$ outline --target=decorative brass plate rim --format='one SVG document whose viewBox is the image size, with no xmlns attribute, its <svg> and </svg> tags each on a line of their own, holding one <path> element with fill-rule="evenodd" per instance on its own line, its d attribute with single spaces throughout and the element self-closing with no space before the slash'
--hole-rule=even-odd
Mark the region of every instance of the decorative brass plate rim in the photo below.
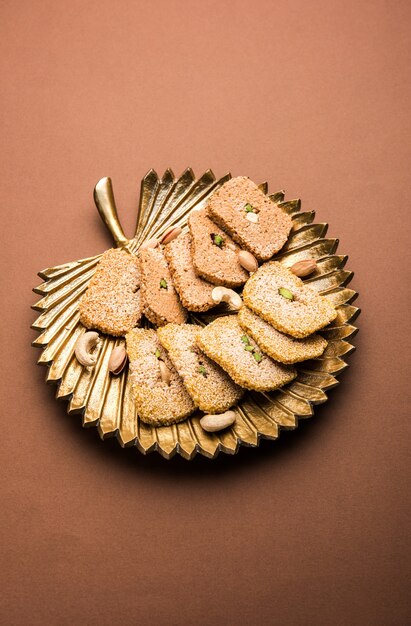
<svg viewBox="0 0 411 626">
<path fill-rule="evenodd" d="M 102 439 L 115 436 L 122 447 L 135 446 L 144 454 L 156 451 L 168 460 L 177 454 L 190 461 L 198 453 L 213 459 L 221 452 L 234 455 L 242 445 L 256 447 L 262 438 L 277 439 L 282 429 L 296 429 L 299 419 L 312 417 L 315 405 L 324 403 L 329 398 L 325 392 L 338 384 L 338 376 L 348 365 L 345 358 L 356 348 L 350 342 L 358 330 L 353 324 L 361 310 L 351 304 L 359 294 L 347 287 L 354 273 L 344 269 L 348 256 L 336 254 L 339 240 L 325 238 L 328 224 L 314 223 L 314 211 L 301 212 L 301 200 L 284 200 L 284 190 L 269 195 L 267 183 L 261 183 L 260 188 L 293 218 L 293 227 L 286 245 L 274 258 L 288 266 L 304 258 L 315 258 L 318 262 L 318 273 L 305 281 L 334 302 L 338 311 L 337 319 L 321 333 L 330 341 L 323 356 L 297 365 L 298 377 L 284 388 L 270 393 L 247 392 L 236 411 L 238 419 L 233 427 L 220 433 L 205 433 L 199 424 L 199 412 L 181 424 L 156 429 L 141 422 L 136 414 L 130 391 L 130 381 L 127 368 L 117 377 L 110 376 L 107 366 L 111 350 L 125 340 L 104 335 L 94 369 L 84 368 L 74 358 L 74 343 L 85 330 L 79 320 L 77 303 L 93 274 L 101 254 L 43 270 L 38 275 L 45 281 L 33 291 L 43 296 L 32 308 L 42 313 L 31 326 L 41 333 L 31 345 L 43 349 L 38 363 L 48 368 L 46 381 L 57 385 L 56 397 L 68 401 L 67 413 L 81 413 L 83 427 L 96 426 Z M 184 226 L 190 209 L 203 207 L 211 193 L 230 178 L 230 173 L 217 180 L 210 169 L 197 179 L 189 167 L 178 179 L 169 168 L 161 178 L 151 169 L 142 180 L 135 235 L 131 240 L 126 237 L 119 222 L 110 179 L 102 179 L 97 186 L 104 181 L 104 197 L 95 195 L 97 207 L 117 246 L 135 253 L 144 240 L 156 236 L 172 225 Z M 191 321 L 198 323 L 211 321 L 216 313 L 191 315 Z"/>
</svg>

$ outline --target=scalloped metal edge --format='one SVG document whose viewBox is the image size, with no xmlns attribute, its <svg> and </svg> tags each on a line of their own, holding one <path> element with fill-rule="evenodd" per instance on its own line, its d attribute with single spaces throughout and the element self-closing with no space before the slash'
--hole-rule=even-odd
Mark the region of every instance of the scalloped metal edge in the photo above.
<svg viewBox="0 0 411 626">
<path fill-rule="evenodd" d="M 75 338 L 83 331 L 78 319 L 76 303 L 91 277 L 100 255 L 46 269 L 38 273 L 45 282 L 32 290 L 44 297 L 31 307 L 42 312 L 32 326 L 42 334 L 31 345 L 43 349 L 38 363 L 48 367 L 47 382 L 57 385 L 56 397 L 68 402 L 67 413 L 81 413 L 84 427 L 96 426 L 102 439 L 115 436 L 122 447 L 134 446 L 144 454 L 156 451 L 168 460 L 177 454 L 191 461 L 198 453 L 213 459 L 220 453 L 236 454 L 241 445 L 257 447 L 262 438 L 277 439 L 282 429 L 296 429 L 300 420 L 313 416 L 315 405 L 326 402 L 328 397 L 325 391 L 339 384 L 337 377 L 349 364 L 344 359 L 356 349 L 347 339 L 352 339 L 358 330 L 352 323 L 359 315 L 360 309 L 351 305 L 358 294 L 345 286 L 353 279 L 353 273 L 344 269 L 348 256 L 336 255 L 338 240 L 325 239 L 328 224 L 314 224 L 315 211 L 301 213 L 301 200 L 284 201 L 284 190 L 268 196 L 293 217 L 294 225 L 287 244 L 275 258 L 288 266 L 300 258 L 314 257 L 319 261 L 320 275 L 306 279 L 308 283 L 335 302 L 340 313 L 336 321 L 323 331 L 329 335 L 329 350 L 331 354 L 299 365 L 297 378 L 283 389 L 267 394 L 247 393 L 236 410 L 238 418 L 233 428 L 211 435 L 202 431 L 196 415 L 177 425 L 155 429 L 139 422 L 134 412 L 136 422 L 134 430 L 123 428 L 122 418 L 129 427 L 133 420 L 132 402 L 127 394 L 127 370 L 118 378 L 107 377 L 107 364 L 110 350 L 122 341 L 108 336 L 104 340 L 95 369 L 90 372 L 78 365 L 73 356 Z M 142 180 L 135 237 L 127 243 L 128 250 L 135 252 L 144 239 L 154 236 L 171 225 L 183 225 L 190 209 L 204 205 L 209 195 L 231 177 L 230 173 L 217 180 L 210 169 L 197 180 L 191 168 L 187 168 L 177 180 L 169 168 L 160 180 L 155 170 L 150 170 Z M 105 402 L 112 385 L 116 387 L 116 402 L 108 405 L 104 414 Z M 74 381 L 73 391 L 64 388 L 67 371 Z M 80 394 L 76 397 L 77 386 L 82 378 L 86 381 Z M 101 403 L 93 407 L 93 400 L 97 394 Z M 268 195 L 267 182 L 259 186 Z M 59 371 L 59 358 L 63 363 L 63 371 Z M 172 446 L 164 433 L 171 434 Z M 67 354 L 61 358 L 61 352 L 66 348 Z M 306 383 L 318 379 L 316 385 Z"/>
</svg>

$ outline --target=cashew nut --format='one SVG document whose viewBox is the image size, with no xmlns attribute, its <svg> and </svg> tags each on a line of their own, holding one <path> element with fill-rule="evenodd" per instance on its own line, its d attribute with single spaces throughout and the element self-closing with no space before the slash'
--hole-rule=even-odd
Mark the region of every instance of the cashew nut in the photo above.
<svg viewBox="0 0 411 626">
<path fill-rule="evenodd" d="M 158 239 L 156 238 L 152 238 L 142 242 L 144 243 L 140 246 L 139 250 L 143 250 L 147 248 L 156 248 L 159 244 L 160 243 Z"/>
<path fill-rule="evenodd" d="M 168 228 L 161 237 L 160 239 L 160 243 L 164 245 L 168 244 L 169 243 L 180 235 L 182 231 L 182 227 L 173 227 L 175 226 Z"/>
<path fill-rule="evenodd" d="M 121 373 L 125 366 L 127 361 L 127 354 L 124 345 L 119 345 L 112 350 L 108 364 L 108 370 L 112 373 L 116 375 Z"/>
<path fill-rule="evenodd" d="M 246 219 L 250 222 L 254 223 L 258 223 L 259 221 L 259 216 L 257 213 L 251 212 L 247 212 L 246 217 Z"/>
<path fill-rule="evenodd" d="M 221 301 L 226 302 L 231 305 L 232 309 L 238 310 L 242 307 L 242 300 L 239 294 L 234 291 L 223 286 L 218 286 L 213 289 L 211 296 L 213 301 L 218 305 Z"/>
<path fill-rule="evenodd" d="M 240 250 L 238 254 L 238 259 L 240 264 L 243 268 L 249 272 L 255 272 L 258 268 L 258 262 L 256 258 L 249 252 L 244 250 Z"/>
<path fill-rule="evenodd" d="M 226 428 L 232 425 L 236 420 L 236 412 L 231 410 L 224 413 L 215 415 L 211 414 L 204 415 L 200 420 L 200 424 L 203 429 L 208 432 L 215 432 Z"/>
<path fill-rule="evenodd" d="M 80 364 L 84 366 L 91 366 L 95 364 L 97 357 L 97 352 L 96 348 L 99 342 L 99 334 L 93 330 L 89 332 L 85 332 L 77 341 L 75 347 L 75 355 Z"/>
<path fill-rule="evenodd" d="M 161 375 L 162 382 L 166 383 L 167 387 L 168 386 L 170 385 L 171 377 L 171 373 L 169 369 L 163 361 L 159 360 L 160 375 Z"/>
</svg>

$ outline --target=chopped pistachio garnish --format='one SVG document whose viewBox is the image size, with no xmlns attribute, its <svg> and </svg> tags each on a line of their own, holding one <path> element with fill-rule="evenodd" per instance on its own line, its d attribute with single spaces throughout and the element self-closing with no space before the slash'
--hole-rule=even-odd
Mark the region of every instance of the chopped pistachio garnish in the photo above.
<svg viewBox="0 0 411 626">
<path fill-rule="evenodd" d="M 160 289 L 167 289 L 168 287 L 167 282 L 165 278 L 162 278 L 160 281 Z"/>
<path fill-rule="evenodd" d="M 198 369 L 198 372 L 204 376 L 205 377 L 207 377 L 207 372 L 204 366 L 202 365 L 200 365 Z"/>
<path fill-rule="evenodd" d="M 254 207 L 249 203 L 247 203 L 244 207 L 244 208 L 247 213 L 250 212 L 254 212 Z"/>
<path fill-rule="evenodd" d="M 262 360 L 262 356 L 261 353 L 259 353 L 257 348 L 250 344 L 250 341 L 248 336 L 247 335 L 243 335 L 242 337 L 241 335 L 241 340 L 244 344 L 244 350 L 252 354 L 252 355 L 258 363 Z"/>
<path fill-rule="evenodd" d="M 222 247 L 224 243 L 224 239 L 221 235 L 213 233 L 210 234 L 213 244 L 221 248 L 223 248 Z"/>
<path fill-rule="evenodd" d="M 292 301 L 294 298 L 294 296 L 291 291 L 283 287 L 282 287 L 278 289 L 279 296 L 280 295 L 287 299 Z"/>
<path fill-rule="evenodd" d="M 155 354 L 155 355 L 158 360 L 161 355 L 161 353 L 159 349 L 156 349 Z"/>
</svg>

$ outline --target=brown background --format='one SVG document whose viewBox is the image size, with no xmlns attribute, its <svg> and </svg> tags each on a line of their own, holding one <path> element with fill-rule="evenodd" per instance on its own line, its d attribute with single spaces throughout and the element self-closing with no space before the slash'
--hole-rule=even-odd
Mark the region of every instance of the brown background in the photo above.
<svg viewBox="0 0 411 626">
<path fill-rule="evenodd" d="M 409 553 L 407 514 L 409 391 L 405 330 L 409 325 L 409 283 L 404 276 L 409 263 L 410 87 L 410 3 L 405 1 L 168 1 L 2 1 L 0 13 L 0 55 L 2 70 L 2 308 L 1 471 L 3 534 L 1 623 L 7 625 L 166 624 L 384 625 L 405 625 L 410 617 L 406 599 Z M 156 454 L 146 458 L 132 450 L 121 450 L 115 441 L 101 442 L 95 430 L 83 431 L 78 417 L 68 417 L 44 381 L 45 371 L 34 364 L 39 353 L 29 347 L 36 334 L 28 328 L 37 315 L 30 308 L 38 269 L 98 253 L 111 245 L 92 203 L 92 186 L 104 174 L 113 177 L 122 222 L 128 234 L 133 229 L 140 179 L 151 166 L 161 173 L 170 165 L 178 175 L 189 164 L 198 175 L 211 166 L 217 174 L 247 174 L 258 182 L 267 179 L 272 191 L 285 187 L 288 198 L 302 196 L 304 208 L 317 210 L 317 220 L 330 223 L 329 235 L 340 237 L 340 253 L 348 253 L 362 312 L 356 354 L 329 402 L 296 431 L 283 434 L 277 443 L 264 442 L 258 450 L 242 449 L 237 457 L 165 461 Z"/>
</svg>

